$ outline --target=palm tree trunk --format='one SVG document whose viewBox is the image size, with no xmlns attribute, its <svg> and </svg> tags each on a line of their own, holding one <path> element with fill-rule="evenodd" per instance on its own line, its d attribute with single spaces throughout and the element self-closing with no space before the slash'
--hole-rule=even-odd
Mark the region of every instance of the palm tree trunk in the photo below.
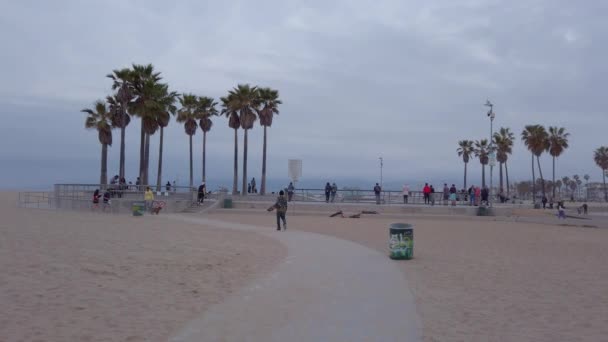
<svg viewBox="0 0 608 342">
<path fill-rule="evenodd" d="M 162 173 L 163 148 L 164 128 L 161 125 L 160 129 L 160 133 L 159 154 L 158 165 L 157 178 L 157 182 L 156 191 L 159 192 L 161 191 Z"/>
<path fill-rule="evenodd" d="M 203 142 L 202 161 L 202 181 L 205 182 L 206 182 L 206 131 L 203 131 Z"/>
<path fill-rule="evenodd" d="M 247 160 L 248 138 L 248 129 L 244 129 L 244 137 L 243 158 L 243 168 L 242 187 L 242 195 L 247 195 Z"/>
<path fill-rule="evenodd" d="M 503 180 L 503 163 L 501 162 L 499 166 L 499 177 L 500 179 L 499 192 L 503 192 L 504 191 Z"/>
<path fill-rule="evenodd" d="M 509 197 L 510 190 L 510 186 L 508 172 L 507 162 L 506 160 L 504 164 L 505 170 L 506 185 L 507 189 L 507 197 Z"/>
<path fill-rule="evenodd" d="M 538 155 L 537 158 L 537 163 L 539 170 L 539 175 L 541 179 L 542 193 L 544 198 L 546 196 L 545 191 L 545 184 L 544 179 L 542 174 L 542 170 L 540 164 L 540 159 Z"/>
<path fill-rule="evenodd" d="M 238 139 L 237 128 L 235 128 L 234 131 L 234 155 L 233 184 L 233 188 L 232 192 L 235 196 L 238 192 Z"/>
<path fill-rule="evenodd" d="M 485 188 L 486 183 L 485 182 L 485 166 L 486 165 L 482 164 L 482 188 Z"/>
<path fill-rule="evenodd" d="M 467 164 L 469 164 L 465 162 L 464 169 L 464 188 L 466 192 L 467 189 Z"/>
<path fill-rule="evenodd" d="M 552 198 L 555 198 L 555 160 L 556 160 L 555 156 L 553 156 L 552 165 L 552 180 L 553 184 L 552 191 Z"/>
<path fill-rule="evenodd" d="M 192 139 L 192 135 L 189 135 L 189 183 L 190 191 L 193 187 L 193 152 Z"/>
<path fill-rule="evenodd" d="M 605 201 L 608 202 L 608 190 L 606 186 L 606 170 L 604 169 L 602 169 L 603 181 L 603 185 L 605 197 Z"/>
<path fill-rule="evenodd" d="M 533 203 L 536 203 L 536 184 L 535 180 L 534 161 L 534 154 L 532 154 L 532 197 Z"/>
<path fill-rule="evenodd" d="M 145 148 L 144 169 L 144 175 L 145 185 L 149 185 L 150 184 L 149 179 L 149 165 L 150 145 L 150 135 L 146 133 L 145 136 Z"/>
<path fill-rule="evenodd" d="M 260 190 L 260 194 L 263 195 L 265 194 L 266 182 L 266 171 L 267 141 L 267 127 L 268 126 L 264 125 L 263 144 L 263 156 L 262 173 L 261 186 Z"/>
<path fill-rule="evenodd" d="M 102 188 L 105 188 L 107 184 L 107 144 L 102 144 L 101 155 L 101 161 L 100 184 Z"/>
<path fill-rule="evenodd" d="M 144 176 L 144 172 L 145 144 L 145 135 L 143 119 L 141 121 L 140 143 L 140 156 L 139 171 L 140 185 L 143 185 Z"/>
<path fill-rule="evenodd" d="M 124 124 L 125 122 L 126 115 L 125 110 L 123 109 L 121 115 L 121 138 L 120 149 L 119 170 L 119 175 L 120 179 L 121 179 L 125 177 L 125 136 L 126 128 Z M 124 102 L 122 107 L 125 108 L 126 104 Z"/>
</svg>

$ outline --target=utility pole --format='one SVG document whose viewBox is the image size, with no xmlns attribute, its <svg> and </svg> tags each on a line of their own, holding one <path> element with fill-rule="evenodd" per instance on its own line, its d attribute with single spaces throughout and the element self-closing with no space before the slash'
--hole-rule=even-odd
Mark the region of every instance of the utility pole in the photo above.
<svg viewBox="0 0 608 342">
<path fill-rule="evenodd" d="M 380 165 L 380 186 L 382 190 L 383 182 L 383 158 L 381 157 L 379 157 Z"/>
<path fill-rule="evenodd" d="M 495 117 L 495 113 L 493 111 L 493 105 L 488 99 L 484 105 L 490 108 L 487 115 L 490 119 L 490 131 L 489 150 L 490 158 L 489 162 L 490 166 L 490 183 L 489 196 L 488 200 L 489 202 L 489 206 L 492 207 L 493 201 L 493 169 L 495 162 L 495 154 L 493 140 L 493 121 Z"/>
</svg>

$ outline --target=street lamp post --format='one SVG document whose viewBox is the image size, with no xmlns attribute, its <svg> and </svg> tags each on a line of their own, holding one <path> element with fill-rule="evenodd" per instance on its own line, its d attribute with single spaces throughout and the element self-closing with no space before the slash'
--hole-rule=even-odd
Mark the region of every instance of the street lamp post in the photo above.
<svg viewBox="0 0 608 342">
<path fill-rule="evenodd" d="M 489 199 L 488 197 L 489 202 L 489 206 L 492 207 L 493 199 L 493 169 L 495 162 L 495 155 L 493 143 L 493 121 L 495 117 L 495 113 L 493 111 L 493 105 L 488 99 L 484 105 L 490 108 L 487 115 L 490 119 L 490 139 L 489 143 L 490 161 L 490 180 Z"/>
<path fill-rule="evenodd" d="M 379 157 L 380 165 L 380 186 L 382 190 L 383 182 L 383 158 L 381 157 Z"/>
</svg>

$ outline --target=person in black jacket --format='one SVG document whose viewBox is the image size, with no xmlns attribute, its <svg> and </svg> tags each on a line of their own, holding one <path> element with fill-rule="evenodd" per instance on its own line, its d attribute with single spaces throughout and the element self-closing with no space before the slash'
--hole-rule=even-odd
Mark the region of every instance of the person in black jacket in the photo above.
<svg viewBox="0 0 608 342">
<path fill-rule="evenodd" d="M 324 190 L 325 190 L 326 203 L 329 203 L 330 196 L 332 187 L 331 186 L 329 182 L 327 182 Z"/>
<path fill-rule="evenodd" d="M 198 189 L 198 205 L 200 205 L 203 203 L 205 194 L 206 192 L 206 187 L 204 182 L 202 182 Z"/>
</svg>

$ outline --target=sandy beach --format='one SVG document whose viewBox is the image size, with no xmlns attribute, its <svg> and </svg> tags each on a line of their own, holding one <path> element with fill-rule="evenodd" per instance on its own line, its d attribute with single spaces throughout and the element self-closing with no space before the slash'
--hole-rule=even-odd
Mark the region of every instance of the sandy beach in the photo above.
<svg viewBox="0 0 608 342">
<path fill-rule="evenodd" d="M 169 221 L 161 217 L 134 217 L 72 212 L 15 208 L 15 193 L 0 193 L 0 269 L 2 273 L 0 280 L 0 341 L 163 341 L 194 317 L 199 315 L 212 305 L 218 303 L 253 279 L 262 276 L 278 265 L 286 254 L 286 248 L 276 241 L 255 233 L 211 229 L 199 225 Z"/>
<path fill-rule="evenodd" d="M 294 251 L 273 234 L 315 233 L 349 241 L 387 255 L 388 225 L 395 222 L 409 222 L 415 226 L 415 259 L 407 261 L 387 261 L 403 272 L 421 321 L 423 341 L 602 341 L 608 334 L 608 248 L 608 228 L 584 228 L 575 220 L 558 222 L 539 211 L 521 211 L 519 220 L 531 222 L 514 222 L 512 218 L 485 218 L 458 216 L 392 217 L 369 215 L 359 219 L 331 218 L 319 215 L 288 216 L 288 232 L 275 232 L 275 214 L 256 210 L 217 210 L 206 213 L 135 217 L 84 212 L 17 209 L 14 194 L 4 193 L 0 196 L 2 220 L 0 224 L 0 264 L 4 275 L 0 283 L 0 300 L 3 304 L 0 320 L 0 341 L 163 341 L 197 321 L 206 322 L 202 315 L 216 304 L 229 303 L 215 312 L 225 312 L 229 316 L 241 310 L 230 310 L 231 305 L 239 306 L 239 291 L 257 279 L 266 279 L 278 268 L 290 268 L 283 260 Z M 315 265 L 307 265 L 305 256 L 296 260 L 314 276 Z M 289 292 L 290 302 L 297 303 L 301 291 Z M 238 223 L 248 225 L 248 230 L 232 230 L 229 226 Z M 249 310 L 262 313 L 271 309 L 261 304 Z M 360 269 L 362 275 L 370 270 Z"/>
<path fill-rule="evenodd" d="M 422 320 L 424 341 L 602 341 L 608 334 L 608 268 L 605 263 L 608 258 L 608 229 L 568 227 L 546 224 L 502 222 L 472 217 L 463 219 L 438 218 L 412 219 L 385 219 L 381 215 L 358 219 L 348 219 L 313 216 L 288 216 L 290 229 L 327 234 L 352 241 L 387 253 L 387 226 L 394 222 L 407 222 L 415 225 L 415 260 L 398 262 L 408 280 L 415 297 L 417 310 Z M 226 211 L 207 215 L 213 219 L 268 226 L 268 230 L 273 229 L 274 215 L 233 213 Z"/>
</svg>

